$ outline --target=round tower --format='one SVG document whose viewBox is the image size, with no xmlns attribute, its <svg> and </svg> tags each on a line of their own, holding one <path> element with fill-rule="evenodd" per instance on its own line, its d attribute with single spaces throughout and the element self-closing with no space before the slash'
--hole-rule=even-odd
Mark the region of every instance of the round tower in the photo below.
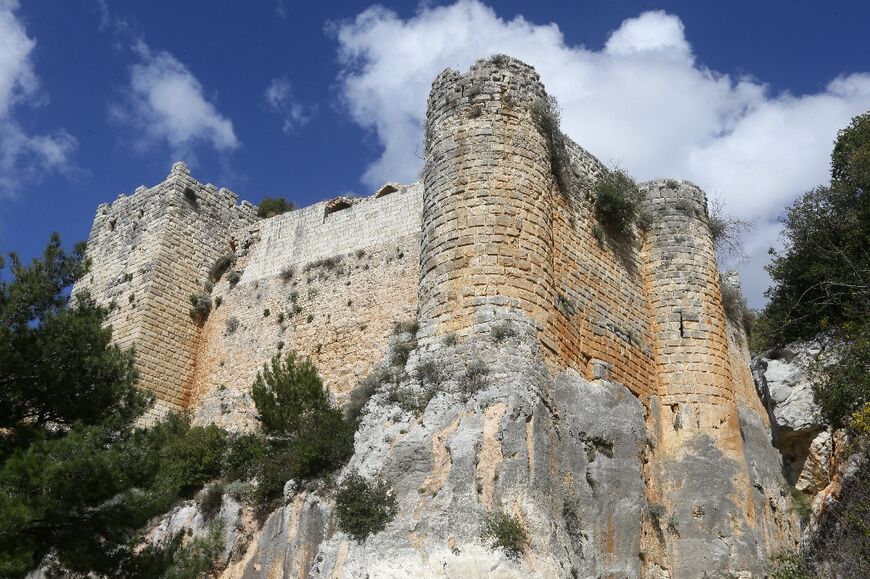
<svg viewBox="0 0 870 579">
<path fill-rule="evenodd" d="M 735 416 L 734 389 L 731 378 L 726 325 L 722 304 L 717 265 L 708 219 L 706 194 L 695 185 L 686 181 L 663 180 L 645 183 L 645 208 L 652 218 L 645 245 L 646 280 L 653 319 L 653 331 L 660 400 L 675 430 L 718 430 L 723 420 Z"/>
<path fill-rule="evenodd" d="M 517 60 L 502 55 L 476 62 L 465 75 L 447 69 L 435 79 L 428 101 L 422 225 L 419 307 L 422 339 L 450 333 L 469 334 L 478 326 L 508 319 L 531 333 L 543 328 L 550 305 L 552 231 L 551 224 L 553 181 L 550 169 L 548 141 L 537 128 L 531 113 L 532 107 L 541 105 L 547 96 L 535 69 Z"/>
</svg>

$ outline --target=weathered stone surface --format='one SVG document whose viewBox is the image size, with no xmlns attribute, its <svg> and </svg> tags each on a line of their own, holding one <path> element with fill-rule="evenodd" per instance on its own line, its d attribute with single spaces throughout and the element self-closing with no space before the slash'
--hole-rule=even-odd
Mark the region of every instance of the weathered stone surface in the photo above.
<svg viewBox="0 0 870 579">
<path fill-rule="evenodd" d="M 138 344 L 144 386 L 154 389 L 165 408 L 192 408 L 195 422 L 244 431 L 257 427 L 249 389 L 259 368 L 273 356 L 293 350 L 312 359 L 339 403 L 387 355 L 394 322 L 413 318 L 420 322 L 419 343 L 406 364 L 402 387 L 420 392 L 414 369 L 431 361 L 448 377 L 419 416 L 394 405 L 383 390 L 373 397 L 356 436 L 354 456 L 338 478 L 354 469 L 368 477 L 380 476 L 394 486 L 400 512 L 384 531 L 358 544 L 338 530 L 329 491 L 288 487 L 287 501 L 255 533 L 242 512 L 225 577 L 404 577 L 408 576 L 597 577 L 761 576 L 772 556 L 793 546 L 796 534 L 777 454 L 771 445 L 768 412 L 801 429 L 802 405 L 784 385 L 760 402 L 749 375 L 745 333 L 725 319 L 704 193 L 687 181 L 663 180 L 642 184 L 650 229 L 634 228 L 623 241 L 601 235 L 595 214 L 595 183 L 607 169 L 570 140 L 558 161 L 555 140 L 536 119 L 546 93 L 534 69 L 507 56 L 476 62 L 467 73 L 444 71 L 432 85 L 426 131 L 426 164 L 422 185 L 388 185 L 364 200 L 335 199 L 262 221 L 225 190 L 195 182 L 183 166 L 175 167 L 165 183 L 100 209 L 89 248 L 98 275 L 84 284 L 106 302 L 127 295 L 128 259 L 160 273 L 147 280 L 148 305 L 138 309 L 136 296 L 112 320 L 122 345 Z M 508 556 L 479 537 L 484 516 L 500 508 L 520 517 L 532 541 L 518 559 Z M 216 258 L 230 250 L 234 275 L 224 275 L 210 291 L 217 304 L 201 327 L 189 320 L 187 294 L 200 288 Z M 483 389 L 464 396 L 458 382 L 468 366 L 479 361 L 490 369 Z M 154 216 L 147 224 L 134 225 L 141 204 Z M 563 169 L 573 174 L 569 188 L 553 175 Z"/>
<path fill-rule="evenodd" d="M 379 476 L 393 483 L 400 508 L 398 516 L 384 531 L 358 544 L 336 529 L 329 501 L 302 492 L 269 518 L 246 558 L 244 570 L 234 566 L 225 576 L 266 576 L 282 565 L 284 576 L 305 576 L 288 570 L 307 561 L 312 576 L 372 577 L 443 576 L 551 577 L 578 576 L 636 576 L 640 571 L 640 527 L 645 504 L 641 457 L 646 438 L 641 404 L 624 386 L 602 381 L 592 384 L 570 371 L 552 382 L 542 364 L 515 363 L 534 358 L 528 346 L 515 343 L 495 349 L 485 344 L 465 344 L 442 354 L 445 368 L 461 368 L 470 359 L 485 360 L 491 369 L 491 384 L 466 403 L 454 393 L 455 377 L 448 381 L 419 418 L 385 402 L 383 394 L 373 397 L 356 439 L 356 453 L 344 473 L 356 468 L 365 476 Z M 532 539 L 528 549 L 516 560 L 489 546 L 480 536 L 484 513 L 503 508 L 520 516 Z M 564 516 L 566 500 L 575 506 L 579 526 L 569 527 Z"/>
<path fill-rule="evenodd" d="M 792 343 L 753 360 L 752 368 L 760 398 L 764 401 L 770 418 L 774 443 L 783 455 L 787 475 L 791 483 L 812 497 L 828 485 L 832 472 L 833 443 L 831 433 L 823 423 L 813 399 L 812 381 L 808 373 L 809 364 L 822 352 L 822 344 L 817 341 Z"/>
</svg>

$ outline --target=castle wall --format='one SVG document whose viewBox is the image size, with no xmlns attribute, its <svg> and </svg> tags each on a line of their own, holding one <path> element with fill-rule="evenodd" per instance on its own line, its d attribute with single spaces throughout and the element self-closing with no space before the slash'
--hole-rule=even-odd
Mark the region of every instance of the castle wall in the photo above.
<svg viewBox="0 0 870 579">
<path fill-rule="evenodd" d="M 554 306 L 546 336 L 554 351 L 558 367 L 574 367 L 588 378 L 607 377 L 626 385 L 636 396 L 644 397 L 657 393 L 652 354 L 653 337 L 651 332 L 649 311 L 642 274 L 643 266 L 640 253 L 640 236 L 622 243 L 605 236 L 599 242 L 593 232 L 596 222 L 588 190 L 570 199 L 564 196 L 558 197 L 554 219 Z M 602 364 L 608 369 L 602 373 Z"/>
<path fill-rule="evenodd" d="M 257 373 L 274 355 L 291 351 L 311 359 L 328 388 L 341 400 L 384 358 L 394 321 L 414 319 L 416 306 L 418 270 L 418 237 L 412 236 L 367 248 L 364 255 L 344 254 L 339 264 L 332 268 L 318 267 L 305 272 L 299 269 L 291 281 L 275 276 L 248 283 L 242 282 L 230 290 L 228 282 L 217 283 L 213 294 L 222 298 L 221 306 L 213 310 L 205 327 L 198 357 L 199 363 L 195 379 L 194 401 L 205 408 L 209 422 L 238 426 L 233 416 L 241 412 L 246 420 L 253 417 L 253 406 L 247 395 Z M 217 409 L 209 406 L 214 401 L 229 400 L 242 401 L 244 408 L 228 407 Z M 227 319 L 237 319 L 238 329 L 228 331 Z"/>
<path fill-rule="evenodd" d="M 379 245 L 407 235 L 419 236 L 422 199 L 422 185 L 416 184 L 397 187 L 397 191 L 383 196 L 347 200 L 353 204 L 347 208 L 328 213 L 329 202 L 325 201 L 266 220 L 262 224 L 259 234 L 259 241 L 252 250 L 252 257 L 244 272 L 243 283 L 279 275 L 283 268 L 337 255 L 354 252 L 358 249 Z"/>
<path fill-rule="evenodd" d="M 328 388 L 341 400 L 384 358 L 394 322 L 415 319 L 419 276 L 419 234 L 421 191 L 419 186 L 409 186 L 384 197 L 363 199 L 353 206 L 324 217 L 323 203 L 260 222 L 250 232 L 252 243 L 247 253 L 239 258 L 233 269 L 243 272 L 237 285 L 231 286 L 226 276 L 215 285 L 213 294 L 222 304 L 213 310 L 205 326 L 199 348 L 193 398 L 198 408 L 197 420 L 234 428 L 255 427 L 254 410 L 249 391 L 259 369 L 276 354 L 293 351 L 312 360 Z M 297 242 L 286 243 L 285 234 Z"/>
<path fill-rule="evenodd" d="M 732 381 L 726 326 L 713 243 L 707 222 L 706 194 L 688 181 L 652 181 L 644 185 L 645 196 L 644 207 L 652 216 L 652 224 L 647 234 L 645 250 L 645 271 L 656 346 L 656 364 L 662 404 L 672 410 L 675 420 L 687 429 L 717 430 L 725 416 L 734 413 L 734 385 Z"/>
<path fill-rule="evenodd" d="M 424 338 L 454 332 L 466 336 L 476 324 L 510 319 L 536 332 L 545 327 L 551 306 L 552 264 L 552 181 L 548 167 L 548 149 L 544 138 L 535 128 L 528 110 L 529 104 L 545 97 L 544 89 L 532 67 L 508 58 L 502 67 L 486 61 L 477 62 L 465 76 L 447 70 L 434 81 L 429 100 L 421 250 L 420 321 Z"/>
<path fill-rule="evenodd" d="M 479 61 L 465 75 L 446 70 L 434 81 L 429 101 L 421 257 L 420 318 L 424 339 L 450 332 L 465 334 L 497 320 L 511 320 L 529 328 L 543 346 L 553 369 L 572 367 L 592 378 L 602 362 L 610 367 L 609 377 L 624 383 L 639 396 L 655 392 L 650 325 L 638 241 L 623 247 L 596 242 L 593 232 L 591 185 L 604 169 L 596 159 L 572 143 L 568 144 L 581 191 L 560 192 L 552 173 L 550 144 L 536 124 L 531 111 L 547 96 L 533 68 L 507 57 L 503 62 Z"/>
<path fill-rule="evenodd" d="M 87 287 L 100 302 L 107 304 L 113 301 L 119 306 L 110 316 L 109 320 L 119 344 L 125 347 L 135 345 L 139 385 L 157 395 L 156 413 L 181 409 L 186 405 L 194 370 L 199 328 L 190 317 L 190 294 L 203 292 L 203 285 L 215 260 L 230 250 L 231 232 L 241 224 L 254 222 L 256 218 L 254 207 L 246 203 L 239 205 L 237 196 L 229 191 L 196 182 L 182 163 L 177 163 L 165 181 L 150 189 L 140 189 L 130 197 L 122 197 L 110 206 L 100 206 L 88 243 L 88 255 L 92 262 L 93 275 L 77 285 L 75 292 Z"/>
</svg>

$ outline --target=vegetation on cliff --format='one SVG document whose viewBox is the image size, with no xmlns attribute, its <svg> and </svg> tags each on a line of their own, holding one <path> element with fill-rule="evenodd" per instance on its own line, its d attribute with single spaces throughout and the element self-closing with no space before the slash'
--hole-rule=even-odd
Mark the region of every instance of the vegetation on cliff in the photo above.
<svg viewBox="0 0 870 579">
<path fill-rule="evenodd" d="M 767 269 L 774 283 L 766 295 L 770 300 L 755 325 L 754 346 L 756 350 L 775 348 L 792 341 L 824 336 L 829 355 L 820 356 L 810 370 L 814 381 L 814 395 L 824 420 L 834 428 L 844 428 L 853 435 L 852 458 L 855 469 L 844 481 L 839 500 L 820 514 L 816 529 L 804 552 L 784 560 L 782 577 L 802 577 L 817 574 L 837 576 L 864 576 L 870 572 L 870 487 L 867 482 L 870 459 L 867 454 L 870 431 L 870 116 L 869 112 L 854 118 L 849 126 L 839 132 L 832 155 L 830 183 L 807 192 L 787 209 L 783 222 L 784 249 L 779 252 L 771 250 L 772 260 Z"/>
<path fill-rule="evenodd" d="M 18 577 L 39 565 L 47 555 L 66 574 L 94 572 L 114 576 L 186 576 L 176 562 L 184 560 L 197 569 L 203 565 L 201 545 L 183 545 L 178 541 L 161 548 L 138 549 L 143 540 L 142 530 L 152 517 L 162 514 L 178 499 L 188 498 L 209 481 L 226 472 L 228 434 L 215 427 L 192 427 L 185 416 L 171 416 L 147 431 L 134 425 L 149 403 L 148 396 L 134 387 L 133 353 L 111 344 L 112 330 L 104 325 L 108 311 L 81 292 L 69 305 L 68 288 L 88 270 L 81 244 L 71 254 L 63 250 L 58 236 L 52 236 L 42 258 L 25 265 L 12 254 L 10 281 L 0 282 L 0 577 Z"/>
<path fill-rule="evenodd" d="M 839 133 L 832 156 L 830 185 L 818 187 L 799 198 L 787 211 L 783 220 L 785 245 L 781 253 L 771 250 L 772 260 L 767 269 L 774 283 L 766 295 L 770 300 L 757 322 L 755 331 L 756 349 L 772 348 L 794 340 L 812 338 L 820 332 L 829 335 L 839 352 L 837 363 L 818 367 L 816 397 L 825 419 L 835 427 L 847 426 L 861 416 L 870 401 L 870 190 L 870 112 L 854 118 L 850 125 Z"/>
</svg>

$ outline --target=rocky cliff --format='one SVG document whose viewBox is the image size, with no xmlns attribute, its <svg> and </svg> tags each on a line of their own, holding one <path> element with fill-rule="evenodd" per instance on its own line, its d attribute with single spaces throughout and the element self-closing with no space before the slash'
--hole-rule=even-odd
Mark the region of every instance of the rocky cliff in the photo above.
<svg viewBox="0 0 870 579">
<path fill-rule="evenodd" d="M 339 482 L 353 471 L 389 482 L 399 511 L 384 530 L 359 542 L 337 529 L 333 484 L 288 481 L 284 504 L 258 524 L 250 509 L 227 492 L 221 507 L 226 577 L 530 577 L 756 577 L 768 571 L 773 557 L 794 547 L 799 530 L 771 434 L 772 396 L 787 408 L 788 393 L 760 397 L 752 383 L 745 332 L 726 319 L 704 192 L 687 181 L 659 180 L 641 184 L 648 223 L 617 236 L 603 232 L 595 213 L 596 183 L 609 172 L 601 163 L 541 119 L 551 102 L 534 69 L 514 59 L 499 56 L 476 63 L 468 72 L 444 71 L 432 85 L 426 131 L 426 162 L 422 185 L 388 185 L 364 200 L 337 199 L 267 220 L 253 221 L 248 210 L 231 209 L 229 232 L 219 235 L 208 256 L 230 253 L 235 275 L 208 287 L 221 300 L 201 327 L 192 328 L 184 305 L 164 302 L 162 289 L 149 285 L 146 317 L 165 315 L 171 326 L 183 325 L 190 342 L 171 356 L 185 374 L 173 381 L 171 402 L 192 409 L 198 420 L 236 429 L 256 427 L 249 387 L 260 365 L 285 347 L 313 359 L 339 402 L 388 368 L 392 378 L 381 381 L 365 407 L 349 464 L 335 475 Z M 180 227 L 212 226 L 223 215 L 195 197 L 217 189 L 194 181 L 180 165 L 171 174 L 171 186 L 153 189 L 170 200 L 180 218 L 153 226 L 152 237 L 164 248 Z M 520 550 L 504 550 L 482 535 L 486 518 L 496 512 L 515 516 L 529 537 Z M 124 221 L 111 221 L 128 203 L 104 207 L 92 233 L 96 269 L 126 248 L 101 246 Z M 192 503 L 179 507 L 153 530 L 155 542 L 182 527 L 205 533 L 205 520 Z M 121 295 L 140 273 L 116 271 L 94 281 Z M 198 259 L 184 277 L 186 288 L 209 275 Z M 413 316 L 413 331 L 390 336 L 391 323 Z M 139 370 L 153 378 L 157 359 Z M 142 275 L 157 266 L 141 257 Z M 126 319 L 135 326 L 139 316 L 133 308 Z M 406 355 L 390 355 L 400 341 Z"/>
</svg>

